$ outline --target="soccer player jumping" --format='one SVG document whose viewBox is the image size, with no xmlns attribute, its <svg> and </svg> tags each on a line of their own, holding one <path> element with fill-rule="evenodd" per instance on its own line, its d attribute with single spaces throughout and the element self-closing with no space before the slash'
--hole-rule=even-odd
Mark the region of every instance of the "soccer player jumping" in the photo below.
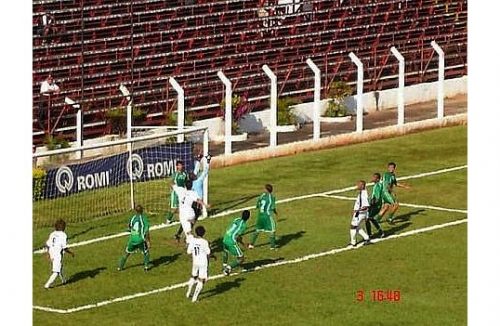
<svg viewBox="0 0 500 326">
<path fill-rule="evenodd" d="M 243 247 L 245 246 L 242 240 L 242 235 L 247 227 L 247 222 L 250 217 L 250 210 L 244 210 L 241 217 L 234 219 L 226 231 L 223 238 L 223 272 L 226 276 L 231 273 L 232 269 L 242 264 L 244 260 L 244 256 L 243 252 L 238 245 L 239 242 Z M 228 263 L 229 254 L 236 257 L 236 260 L 235 260 L 229 264 Z"/>
<path fill-rule="evenodd" d="M 136 205 L 135 209 L 135 213 L 131 218 L 128 225 L 130 232 L 129 240 L 125 249 L 125 254 L 120 258 L 118 270 L 120 271 L 124 269 L 125 264 L 130 254 L 139 249 L 143 254 L 144 258 L 144 269 L 145 271 L 149 270 L 149 262 L 150 258 L 149 254 L 149 250 L 151 246 L 149 230 L 149 222 L 147 216 L 143 212 L 143 207 L 140 205 Z"/>
<path fill-rule="evenodd" d="M 410 186 L 404 183 L 398 183 L 395 172 L 396 168 L 396 163 L 390 162 L 387 167 L 389 170 L 382 175 L 382 186 L 383 184 L 382 193 L 382 199 L 384 204 L 388 204 L 388 206 L 383 207 L 382 211 L 378 214 L 382 218 L 386 211 L 388 211 L 387 221 L 391 224 L 393 224 L 394 216 L 399 207 L 399 203 L 397 201 L 396 195 L 394 192 L 394 187 L 400 187 L 406 189 L 410 189 Z"/>
<path fill-rule="evenodd" d="M 173 185 L 181 187 L 185 187 L 185 184 L 188 179 L 188 175 L 184 168 L 184 164 L 183 161 L 176 161 L 176 170 L 172 176 L 172 181 L 171 185 Z M 166 217 L 166 224 L 172 223 L 174 218 L 174 214 L 178 212 L 179 204 L 179 200 L 178 196 L 175 191 L 172 190 L 170 194 L 170 208 L 171 210 L 167 212 Z"/>
<path fill-rule="evenodd" d="M 260 232 L 265 232 L 269 233 L 270 239 L 270 249 L 272 250 L 276 248 L 276 239 L 275 235 L 276 229 L 276 225 L 272 215 L 277 215 L 276 204 L 276 197 L 272 194 L 273 190 L 273 186 L 269 184 L 265 184 L 265 192 L 261 194 L 257 201 L 257 208 L 259 212 L 254 232 L 250 243 L 248 246 L 249 249 L 253 249 L 257 238 Z"/>
</svg>

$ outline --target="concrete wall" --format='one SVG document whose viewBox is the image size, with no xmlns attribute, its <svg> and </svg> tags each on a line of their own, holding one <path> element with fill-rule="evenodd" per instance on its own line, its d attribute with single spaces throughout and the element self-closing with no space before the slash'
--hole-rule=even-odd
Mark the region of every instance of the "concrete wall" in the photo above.
<svg viewBox="0 0 500 326">
<path fill-rule="evenodd" d="M 373 112 L 397 107 L 397 89 L 389 89 L 377 92 L 368 92 L 363 95 L 365 112 Z M 424 83 L 405 87 L 405 104 L 409 105 L 423 102 L 436 100 L 437 94 L 437 81 L 430 83 Z M 243 131 L 251 133 L 256 133 L 268 128 L 269 124 L 269 109 L 257 112 L 253 112 L 241 120 L 240 125 Z M 467 94 L 467 76 L 445 80 L 444 85 L 445 93 L 445 97 L 452 97 L 461 94 Z M 219 135 L 224 134 L 224 123 L 222 118 L 213 118 L 195 122 L 194 126 L 208 126 L 210 136 Z M 298 117 L 300 122 L 311 122 L 313 112 L 312 101 L 294 106 L 294 110 Z M 346 99 L 346 104 L 350 113 L 355 114 L 356 100 L 354 95 Z M 328 104 L 328 100 L 321 100 L 321 115 L 325 112 Z"/>
</svg>

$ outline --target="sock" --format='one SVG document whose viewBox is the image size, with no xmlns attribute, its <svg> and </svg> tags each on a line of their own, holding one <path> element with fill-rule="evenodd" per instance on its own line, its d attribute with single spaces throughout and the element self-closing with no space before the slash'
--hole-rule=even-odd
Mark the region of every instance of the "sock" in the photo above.
<svg viewBox="0 0 500 326">
<path fill-rule="evenodd" d="M 233 269 L 238 266 L 240 265 L 240 263 L 238 259 L 235 259 L 234 261 L 229 264 L 229 266 Z"/>
<path fill-rule="evenodd" d="M 203 282 L 200 280 L 198 280 L 197 283 L 193 296 L 192 301 L 193 302 L 197 301 L 198 296 L 200 293 L 203 287 Z"/>
<path fill-rule="evenodd" d="M 389 221 L 392 221 L 394 216 L 395 212 L 390 212 L 387 217 L 388 222 Z"/>
<path fill-rule="evenodd" d="M 174 214 L 170 211 L 169 210 L 166 214 L 166 219 L 171 222 L 173 220 L 174 216 Z"/>
<path fill-rule="evenodd" d="M 356 229 L 352 229 L 351 227 L 350 231 L 351 245 L 353 245 L 353 247 L 356 243 Z"/>
<path fill-rule="evenodd" d="M 271 248 L 275 248 L 276 246 L 276 239 L 274 231 L 272 234 L 271 232 L 270 238 L 270 242 Z"/>
<path fill-rule="evenodd" d="M 192 290 L 192 288 L 195 283 L 195 279 L 192 277 L 191 277 L 188 282 L 188 289 L 186 295 L 187 299 L 190 295 Z"/>
<path fill-rule="evenodd" d="M 259 232 L 255 231 L 254 232 L 251 239 L 250 244 L 253 245 L 254 245 L 259 234 Z"/>
<path fill-rule="evenodd" d="M 371 230 L 371 221 L 373 220 L 367 219 L 365 224 L 366 226 L 367 233 L 370 237 L 372 233 Z"/>
<path fill-rule="evenodd" d="M 358 233 L 362 236 L 365 241 L 368 240 L 369 240 L 369 238 L 367 234 L 364 230 L 363 228 L 359 228 L 358 231 Z"/>
<path fill-rule="evenodd" d="M 58 273 L 53 272 L 53 273 L 49 278 L 45 285 L 43 286 L 48 289 L 55 280 L 57 278 L 58 274 Z"/>
<path fill-rule="evenodd" d="M 227 264 L 228 260 L 228 253 L 225 251 L 223 251 L 223 257 L 222 261 L 223 259 L 223 264 Z"/>
<path fill-rule="evenodd" d="M 59 276 L 61 280 L 62 284 L 66 283 L 66 280 L 62 272 L 62 270 L 59 274 Z"/>
<path fill-rule="evenodd" d="M 128 257 L 128 254 L 126 254 L 120 258 L 119 264 L 119 268 L 122 269 L 123 269 L 125 264 Z"/>
<path fill-rule="evenodd" d="M 374 219 L 370 222 L 373 223 L 379 232 L 383 232 L 382 228 L 380 224 L 377 220 Z M 367 225 L 367 231 L 368 229 L 368 223 Z M 370 232 L 369 233 L 370 235 Z"/>
<path fill-rule="evenodd" d="M 182 234 L 183 230 L 182 226 L 179 226 L 179 227 L 175 235 L 178 236 L 180 236 Z"/>
<path fill-rule="evenodd" d="M 146 251 L 144 254 L 144 265 L 146 268 L 149 264 L 150 260 L 149 251 Z"/>
</svg>

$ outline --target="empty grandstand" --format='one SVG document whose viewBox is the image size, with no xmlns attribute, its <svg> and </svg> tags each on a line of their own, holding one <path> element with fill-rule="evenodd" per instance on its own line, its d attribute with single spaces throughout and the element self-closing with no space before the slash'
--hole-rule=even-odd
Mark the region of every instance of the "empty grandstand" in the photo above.
<svg viewBox="0 0 500 326">
<path fill-rule="evenodd" d="M 304 101 L 312 101 L 313 75 L 304 62 L 311 57 L 321 70 L 323 91 L 332 80 L 344 80 L 354 84 L 357 70 L 347 55 L 352 51 L 363 61 L 365 69 L 365 90 L 370 91 L 397 87 L 398 63 L 388 49 L 395 45 L 406 58 L 406 85 L 437 80 L 437 58 L 429 44 L 434 39 L 446 52 L 446 79 L 467 75 L 467 0 L 222 0 L 218 1 L 198 0 L 33 0 L 33 143 L 40 143 L 47 131 L 60 133 L 71 140 L 75 134 L 75 109 L 64 101 L 65 97 L 71 98 L 83 108 L 84 134 L 85 138 L 100 136 L 111 132 L 105 111 L 125 104 L 119 88 L 122 83 L 132 92 L 135 107 L 146 111 L 145 125 L 165 124 L 165 114 L 176 107 L 176 95 L 168 83 L 168 78 L 173 75 L 185 89 L 186 107 L 197 120 L 219 115 L 219 104 L 223 97 L 223 86 L 216 74 L 221 69 L 233 81 L 234 92 L 247 97 L 253 111 L 268 108 L 269 82 L 261 68 L 263 64 L 269 65 L 278 76 L 278 96 L 293 95 Z M 40 86 L 50 73 L 60 88 L 60 93 L 41 98 Z M 44 100 L 50 108 L 50 127 L 45 131 L 40 127 L 38 110 Z"/>
</svg>

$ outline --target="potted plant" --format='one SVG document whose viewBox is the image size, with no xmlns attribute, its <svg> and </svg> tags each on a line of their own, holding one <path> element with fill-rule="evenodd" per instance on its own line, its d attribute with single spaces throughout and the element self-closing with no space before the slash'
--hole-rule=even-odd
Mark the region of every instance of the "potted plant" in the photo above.
<svg viewBox="0 0 500 326">
<path fill-rule="evenodd" d="M 122 137 L 126 132 L 127 127 L 126 125 L 127 113 L 125 107 L 120 106 L 107 110 L 105 114 L 108 121 L 109 128 L 111 133 L 118 134 Z M 146 116 L 146 112 L 143 110 L 138 108 L 132 107 L 132 118 L 133 122 L 142 121 Z"/>
<path fill-rule="evenodd" d="M 240 96 L 237 94 L 233 94 L 231 103 L 232 107 L 232 129 L 231 127 L 232 135 L 232 141 L 243 141 L 247 139 L 248 134 L 242 131 L 240 125 L 240 120 L 248 114 L 250 113 L 251 109 L 249 104 L 245 96 Z M 225 98 L 220 103 L 220 113 L 224 121 L 225 115 Z"/>
<path fill-rule="evenodd" d="M 277 100 L 277 132 L 292 132 L 298 130 L 298 120 L 296 115 L 292 111 L 291 106 L 301 103 L 298 99 L 291 97 L 285 97 Z"/>
<path fill-rule="evenodd" d="M 346 83 L 342 81 L 332 81 L 329 86 L 328 91 L 328 95 L 329 99 L 327 108 L 324 114 L 320 119 L 320 121 L 325 122 L 345 122 L 351 120 L 352 116 L 348 114 L 348 109 L 345 103 L 346 98 L 352 94 L 352 90 L 350 86 Z"/>
</svg>

